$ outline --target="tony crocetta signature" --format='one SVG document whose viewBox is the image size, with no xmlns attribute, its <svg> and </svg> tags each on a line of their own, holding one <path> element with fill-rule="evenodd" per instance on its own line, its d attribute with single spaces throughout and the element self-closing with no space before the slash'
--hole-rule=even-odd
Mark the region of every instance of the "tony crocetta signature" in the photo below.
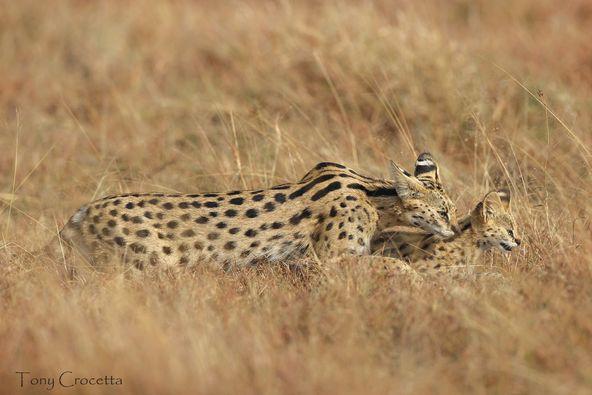
<svg viewBox="0 0 592 395">
<path fill-rule="evenodd" d="M 18 375 L 19 385 L 22 388 L 26 386 L 43 386 L 48 390 L 52 390 L 57 386 L 66 388 L 69 387 L 81 386 L 112 385 L 123 385 L 123 379 L 112 375 L 107 375 L 98 377 L 90 376 L 79 377 L 71 371 L 66 370 L 53 377 L 44 377 L 32 376 L 30 371 L 16 371 L 15 373 Z"/>
</svg>

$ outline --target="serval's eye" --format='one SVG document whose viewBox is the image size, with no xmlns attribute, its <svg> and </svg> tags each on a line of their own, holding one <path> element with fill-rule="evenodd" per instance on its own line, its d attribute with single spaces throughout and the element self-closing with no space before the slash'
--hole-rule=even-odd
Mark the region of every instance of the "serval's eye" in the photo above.
<svg viewBox="0 0 592 395">
<path fill-rule="evenodd" d="M 515 238 L 513 231 L 514 230 L 508 229 L 507 228 L 507 233 L 513 238 Z"/>
<path fill-rule="evenodd" d="M 441 210 L 443 211 L 439 211 L 438 213 L 444 220 L 449 221 L 449 215 L 447 211 Z"/>
</svg>

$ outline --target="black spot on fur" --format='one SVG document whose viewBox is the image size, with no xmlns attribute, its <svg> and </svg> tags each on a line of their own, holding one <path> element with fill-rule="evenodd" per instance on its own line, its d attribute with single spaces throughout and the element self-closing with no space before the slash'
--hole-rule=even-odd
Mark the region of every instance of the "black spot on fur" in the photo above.
<svg viewBox="0 0 592 395">
<path fill-rule="evenodd" d="M 271 226 L 274 229 L 279 229 L 283 227 L 284 225 L 284 223 L 280 222 L 273 222 Z"/>
<path fill-rule="evenodd" d="M 262 194 L 257 194 L 252 197 L 252 200 L 257 202 L 262 200 L 264 199 L 264 195 Z"/>
<path fill-rule="evenodd" d="M 144 268 L 145 266 L 143 261 L 139 259 L 135 259 L 134 262 L 134 266 L 139 270 L 144 270 Z"/>
<path fill-rule="evenodd" d="M 237 211 L 233 209 L 228 209 L 230 210 L 226 210 L 224 214 L 228 217 L 235 217 L 238 213 Z"/>
<path fill-rule="evenodd" d="M 300 224 L 299 223 L 303 220 L 301 219 L 310 218 L 312 214 L 312 212 L 307 208 L 306 208 L 300 213 L 295 215 L 290 218 L 290 223 L 294 225 Z"/>
<path fill-rule="evenodd" d="M 167 223 L 167 227 L 171 229 L 174 229 L 178 227 L 178 222 L 173 220 Z"/>
<path fill-rule="evenodd" d="M 215 232 L 212 232 L 207 235 L 208 240 L 215 240 L 219 238 L 220 234 Z"/>
<path fill-rule="evenodd" d="M 169 210 L 174 208 L 172 207 L 174 207 L 172 203 L 168 202 L 167 202 L 162 205 L 163 208 Z"/>
<path fill-rule="evenodd" d="M 111 216 L 116 217 L 118 214 L 117 210 L 111 210 L 110 213 Z"/>
<path fill-rule="evenodd" d="M 250 246 L 251 248 L 255 248 L 259 246 L 260 244 L 260 242 L 259 241 L 255 241 L 251 243 Z"/>
<path fill-rule="evenodd" d="M 242 205 L 244 202 L 244 198 L 240 197 L 236 197 L 229 200 L 230 205 L 231 204 L 238 205 Z"/>
<path fill-rule="evenodd" d="M 145 212 L 144 213 L 144 217 L 148 219 L 153 219 L 153 215 L 152 212 L 147 211 Z"/>
<path fill-rule="evenodd" d="M 126 209 L 133 209 L 135 206 L 136 205 L 132 202 L 128 202 L 125 206 Z"/>
<path fill-rule="evenodd" d="M 268 202 L 262 207 L 268 212 L 274 211 L 275 207 L 274 203 L 270 202 Z"/>
<path fill-rule="evenodd" d="M 240 230 L 240 228 L 235 227 L 230 229 L 229 228 L 229 233 L 231 234 L 235 234 L 239 232 Z"/>
<path fill-rule="evenodd" d="M 126 243 L 124 239 L 123 238 L 118 236 L 114 238 L 115 243 L 120 246 L 125 246 Z"/>
<path fill-rule="evenodd" d="M 251 208 L 245 212 L 245 215 L 249 218 L 254 218 L 258 216 L 258 210 L 256 209 Z"/>
<path fill-rule="evenodd" d="M 191 215 L 188 213 L 186 213 L 182 215 L 181 214 L 180 219 L 185 222 L 190 220 L 191 219 Z"/>
<path fill-rule="evenodd" d="M 178 205 L 179 208 L 182 209 L 187 209 L 189 207 L 189 203 L 187 202 L 180 202 Z"/>
<path fill-rule="evenodd" d="M 131 218 L 131 222 L 133 223 L 140 224 L 138 223 L 143 223 L 143 219 L 139 216 L 135 216 Z"/>
<path fill-rule="evenodd" d="M 150 232 L 147 229 L 137 230 L 136 235 L 139 237 L 144 238 L 148 236 L 149 236 Z"/>
<path fill-rule="evenodd" d="M 227 224 L 224 222 L 218 222 L 216 225 L 217 228 L 222 229 L 223 229 L 227 227 Z"/>
<path fill-rule="evenodd" d="M 115 227 L 117 223 L 116 222 L 115 220 L 109 220 L 107 223 L 108 226 L 113 228 L 114 227 Z"/>
<path fill-rule="evenodd" d="M 145 253 L 146 251 L 146 247 L 143 245 L 139 243 L 134 242 L 129 245 L 129 247 L 133 252 L 138 253 Z"/>
<path fill-rule="evenodd" d="M 214 208 L 219 207 L 219 204 L 216 202 L 209 201 L 204 203 L 204 206 L 210 208 Z"/>
<path fill-rule="evenodd" d="M 181 234 L 182 237 L 191 237 L 195 236 L 195 232 L 191 229 L 186 229 L 188 230 L 184 230 Z"/>
<path fill-rule="evenodd" d="M 347 235 L 348 234 L 344 231 L 340 232 L 340 233 L 338 237 L 338 239 L 344 239 Z"/>
<path fill-rule="evenodd" d="M 153 205 L 155 205 L 159 203 L 159 199 L 153 198 L 149 200 L 148 199 L 148 203 L 149 203 Z"/>
<path fill-rule="evenodd" d="M 256 230 L 252 229 L 248 229 L 245 233 L 245 236 L 250 237 L 254 237 L 256 236 L 258 232 Z"/>
<path fill-rule="evenodd" d="M 278 193 L 274 195 L 274 200 L 279 203 L 284 203 L 286 200 L 286 195 L 282 193 Z"/>
<path fill-rule="evenodd" d="M 330 211 L 329 214 L 331 217 L 335 217 L 337 215 L 337 211 L 335 207 L 333 206 Z"/>
<path fill-rule="evenodd" d="M 201 203 L 198 201 L 192 201 L 191 204 L 194 208 L 199 208 L 201 207 Z"/>
<path fill-rule="evenodd" d="M 162 249 L 164 254 L 169 255 L 172 253 L 172 249 L 170 247 L 166 246 L 165 245 Z"/>
<path fill-rule="evenodd" d="M 232 250 L 236 248 L 236 243 L 232 241 L 228 241 L 224 246 L 224 249 L 228 250 Z"/>
<path fill-rule="evenodd" d="M 202 242 L 200 241 L 196 241 L 193 246 L 197 250 L 203 250 L 204 246 Z"/>
</svg>

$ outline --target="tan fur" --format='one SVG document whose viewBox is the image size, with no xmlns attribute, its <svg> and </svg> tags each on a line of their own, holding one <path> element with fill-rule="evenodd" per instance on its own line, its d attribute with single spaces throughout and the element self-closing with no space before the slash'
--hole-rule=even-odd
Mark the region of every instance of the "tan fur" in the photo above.
<svg viewBox="0 0 592 395">
<path fill-rule="evenodd" d="M 177 194 L 148 193 L 144 194 L 128 194 L 104 198 L 84 206 L 74 214 L 60 234 L 67 245 L 75 247 L 92 262 L 101 262 L 117 256 L 133 264 L 135 268 L 185 266 L 207 261 L 220 263 L 224 265 L 253 263 L 261 259 L 275 261 L 298 257 L 312 253 L 322 259 L 346 254 L 367 255 L 370 251 L 370 240 L 376 232 L 393 225 L 417 226 L 429 231 L 450 232 L 450 211 L 454 209 L 442 189 L 430 188 L 395 165 L 393 169 L 393 180 L 383 180 L 362 176 L 342 165 L 331 163 L 320 163 L 298 183 L 279 185 L 266 190 L 237 191 L 225 193 Z"/>
</svg>

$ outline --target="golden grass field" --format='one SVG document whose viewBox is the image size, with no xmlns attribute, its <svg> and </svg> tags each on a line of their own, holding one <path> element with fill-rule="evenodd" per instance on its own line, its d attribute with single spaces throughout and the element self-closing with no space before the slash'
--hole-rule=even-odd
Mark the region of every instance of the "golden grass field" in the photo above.
<svg viewBox="0 0 592 395">
<path fill-rule="evenodd" d="M 70 370 L 69 377 L 121 377 L 123 385 L 79 385 L 65 389 L 56 384 L 50 393 L 185 394 L 318 394 L 590 394 L 592 387 L 592 2 L 583 0 L 447 1 L 225 1 L 0 1 L 0 394 L 49 393 L 45 385 L 31 385 L 31 378 L 53 377 Z M 63 282 L 58 266 L 37 253 L 80 205 L 104 195 L 130 191 L 213 191 L 262 187 L 298 179 L 318 161 L 338 161 L 369 175 L 387 177 L 389 157 L 410 169 L 417 153 L 429 149 L 440 163 L 444 180 L 462 215 L 489 189 L 508 184 L 513 194 L 513 210 L 523 245 L 510 255 L 485 254 L 481 270 L 498 274 L 476 279 L 441 279 L 416 285 L 404 277 L 390 277 L 348 259 L 301 278 L 280 265 L 225 273 L 203 268 L 180 274 L 139 279 L 127 278 L 120 266 L 90 270 L 75 281 Z M 22 388 L 16 371 L 29 371 Z"/>
</svg>

